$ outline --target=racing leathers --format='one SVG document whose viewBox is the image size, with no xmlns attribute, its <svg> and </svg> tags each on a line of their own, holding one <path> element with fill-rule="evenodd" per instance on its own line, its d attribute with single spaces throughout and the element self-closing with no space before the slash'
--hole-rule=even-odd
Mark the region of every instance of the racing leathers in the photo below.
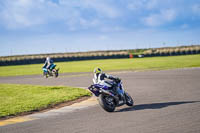
<svg viewBox="0 0 200 133">
<path fill-rule="evenodd" d="M 54 64 L 53 61 L 54 60 L 49 59 L 47 61 L 46 59 L 44 66 L 43 64 L 43 68 L 45 68 L 49 70 L 51 70 L 51 66 Z"/>
<path fill-rule="evenodd" d="M 95 73 L 94 75 L 93 82 L 94 84 L 98 84 L 108 86 L 110 88 L 114 89 L 115 91 L 115 85 L 111 82 L 110 82 L 107 80 L 105 79 L 115 80 L 120 78 L 117 78 L 110 75 L 108 75 L 104 73 Z"/>
</svg>

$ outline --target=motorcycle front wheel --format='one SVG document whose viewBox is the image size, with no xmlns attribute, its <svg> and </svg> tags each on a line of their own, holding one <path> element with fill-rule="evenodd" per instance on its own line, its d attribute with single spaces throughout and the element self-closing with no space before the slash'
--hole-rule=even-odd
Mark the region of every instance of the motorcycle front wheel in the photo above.
<svg viewBox="0 0 200 133">
<path fill-rule="evenodd" d="M 114 100 L 115 99 L 111 96 L 103 94 L 100 94 L 99 97 L 99 103 L 102 108 L 108 112 L 113 112 L 115 109 L 115 105 L 116 107 Z"/>
<path fill-rule="evenodd" d="M 48 73 L 47 72 L 43 72 L 43 76 L 46 78 L 48 78 Z"/>
<path fill-rule="evenodd" d="M 132 98 L 126 91 L 125 93 L 126 105 L 131 106 L 133 106 L 134 103 Z"/>
</svg>

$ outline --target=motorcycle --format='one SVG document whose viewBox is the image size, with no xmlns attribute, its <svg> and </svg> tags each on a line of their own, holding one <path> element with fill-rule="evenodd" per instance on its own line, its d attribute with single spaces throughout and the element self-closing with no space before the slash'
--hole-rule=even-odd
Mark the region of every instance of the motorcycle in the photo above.
<svg viewBox="0 0 200 133">
<path fill-rule="evenodd" d="M 49 71 L 47 68 L 43 68 L 43 75 L 46 79 L 47 78 L 51 76 L 56 78 L 57 76 L 58 78 L 59 72 L 58 74 L 59 69 L 60 68 L 56 69 L 56 65 L 54 64 L 50 67 Z"/>
<path fill-rule="evenodd" d="M 125 104 L 129 106 L 133 106 L 134 102 L 132 98 L 123 88 L 122 83 L 120 79 L 115 79 L 117 80 L 112 81 L 113 87 L 115 87 L 115 89 L 113 89 L 105 85 L 95 84 L 94 84 L 87 88 L 98 98 L 98 100 L 100 105 L 105 111 L 112 112 L 116 109 L 114 108 L 121 106 Z"/>
</svg>

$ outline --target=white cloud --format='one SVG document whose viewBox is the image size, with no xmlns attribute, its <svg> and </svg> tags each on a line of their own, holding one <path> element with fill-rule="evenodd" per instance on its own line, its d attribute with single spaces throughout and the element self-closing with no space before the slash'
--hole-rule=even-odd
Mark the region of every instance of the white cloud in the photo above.
<svg viewBox="0 0 200 133">
<path fill-rule="evenodd" d="M 168 23 L 174 20 L 176 16 L 176 11 L 173 9 L 164 9 L 166 10 L 162 10 L 158 13 L 154 14 L 150 14 L 149 16 L 142 18 L 143 23 L 148 26 L 153 26 L 151 27 L 157 26 L 164 25 L 162 24 Z"/>
<path fill-rule="evenodd" d="M 158 0 L 129 0 L 127 4 L 128 9 L 135 11 L 138 10 L 142 11 L 140 10 L 150 10 L 158 7 L 159 5 Z"/>
<path fill-rule="evenodd" d="M 142 0 L 137 0 L 133 1 L 130 1 L 128 5 L 127 4 L 128 9 L 133 10 L 138 10 L 142 8 L 143 6 L 144 8 L 144 4 Z"/>
<path fill-rule="evenodd" d="M 5 26 L 12 29 L 19 28 L 29 27 L 37 25 L 46 24 L 55 21 L 59 21 L 67 24 L 68 29 L 76 30 L 78 28 L 84 28 L 97 26 L 101 24 L 104 24 L 104 22 L 110 19 L 114 19 L 120 16 L 120 11 L 116 8 L 110 3 L 105 0 L 78 0 L 74 1 L 68 0 L 61 0 L 57 3 L 53 2 L 50 0 L 14 0 L 16 1 L 10 0 L 4 0 L 4 5 L 0 11 L 0 19 Z M 90 13 L 93 13 L 93 17 L 87 18 L 88 17 L 87 13 L 86 13 L 81 10 L 89 10 Z"/>
<path fill-rule="evenodd" d="M 81 25 L 86 28 L 89 27 L 94 27 L 100 24 L 99 20 L 97 19 L 90 20 L 92 21 L 82 18 L 80 18 L 80 25 Z"/>
<path fill-rule="evenodd" d="M 200 4 L 196 4 L 192 6 L 192 9 L 193 13 L 198 14 L 196 15 L 200 15 Z"/>
<path fill-rule="evenodd" d="M 184 24 L 183 25 L 182 24 L 180 28 L 182 29 L 186 29 L 190 27 L 189 26 L 188 24 Z"/>
<path fill-rule="evenodd" d="M 115 18 L 119 16 L 120 16 L 120 12 L 113 6 L 113 3 L 110 3 L 106 0 L 83 0 L 85 1 L 80 1 L 80 2 L 84 8 L 91 8 L 95 10 L 99 15 L 110 18 Z"/>
<path fill-rule="evenodd" d="M 162 17 L 163 15 L 163 19 L 169 22 L 174 20 L 176 16 L 176 12 L 175 9 L 168 9 L 166 10 L 162 10 L 161 13 Z"/>
<path fill-rule="evenodd" d="M 56 24 L 58 21 L 58 24 L 62 24 L 63 28 L 72 31 L 88 29 L 94 29 L 100 31 L 119 31 L 122 29 L 129 29 L 129 27 L 142 27 L 144 24 L 148 26 L 154 27 L 164 25 L 168 23 L 173 22 L 176 18 L 192 17 L 189 15 L 193 12 L 193 17 L 197 17 L 194 14 L 200 14 L 200 5 L 195 2 L 191 2 L 189 8 L 186 6 L 187 2 L 183 2 L 179 0 L 167 0 L 163 1 L 159 0 L 117 0 L 119 1 L 111 0 L 2 0 L 0 3 L 0 26 L 4 26 L 10 29 L 19 29 L 23 28 L 27 29 L 30 28 L 34 28 L 38 25 L 42 27 L 44 24 L 47 28 L 51 23 Z M 191 11 L 184 12 L 189 9 Z M 195 4 L 192 6 L 191 10 L 191 4 Z"/>
<path fill-rule="evenodd" d="M 156 8 L 159 4 L 158 5 L 158 0 L 149 0 L 147 4 L 146 5 L 147 9 L 152 9 Z"/>
<path fill-rule="evenodd" d="M 116 8 L 110 4 L 105 0 L 87 0 L 81 1 L 83 0 L 72 1 L 60 0 L 60 4 L 65 7 L 71 8 L 71 10 L 70 15 L 66 16 L 69 19 L 65 20 L 68 22 L 66 22 L 71 31 L 81 29 L 95 28 L 96 27 L 98 29 L 102 28 L 102 26 L 106 25 L 105 22 L 120 17 L 120 11 Z M 86 14 L 89 10 L 90 14 Z M 86 11 L 86 13 L 82 12 L 85 11 Z M 92 14 L 92 17 L 89 15 Z"/>
<path fill-rule="evenodd" d="M 4 24 L 5 25 L 9 28 L 17 28 L 28 27 L 34 25 L 36 25 L 44 23 L 45 18 L 41 17 L 41 14 L 37 14 L 41 9 L 41 0 L 18 0 L 14 1 L 8 0 L 4 2 L 5 7 L 4 5 L 3 9 L 0 12 L 1 16 L 0 18 Z M 36 11 L 38 12 L 33 12 Z"/>
<path fill-rule="evenodd" d="M 107 35 L 100 35 L 99 38 L 101 40 L 108 40 L 109 38 L 109 36 Z"/>
</svg>

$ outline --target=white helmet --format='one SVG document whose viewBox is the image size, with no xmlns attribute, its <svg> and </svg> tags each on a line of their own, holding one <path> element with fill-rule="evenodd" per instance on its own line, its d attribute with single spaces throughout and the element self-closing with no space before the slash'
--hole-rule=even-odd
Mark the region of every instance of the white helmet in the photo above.
<svg viewBox="0 0 200 133">
<path fill-rule="evenodd" d="M 50 61 L 50 57 L 46 57 L 46 60 L 49 61 Z"/>
</svg>

